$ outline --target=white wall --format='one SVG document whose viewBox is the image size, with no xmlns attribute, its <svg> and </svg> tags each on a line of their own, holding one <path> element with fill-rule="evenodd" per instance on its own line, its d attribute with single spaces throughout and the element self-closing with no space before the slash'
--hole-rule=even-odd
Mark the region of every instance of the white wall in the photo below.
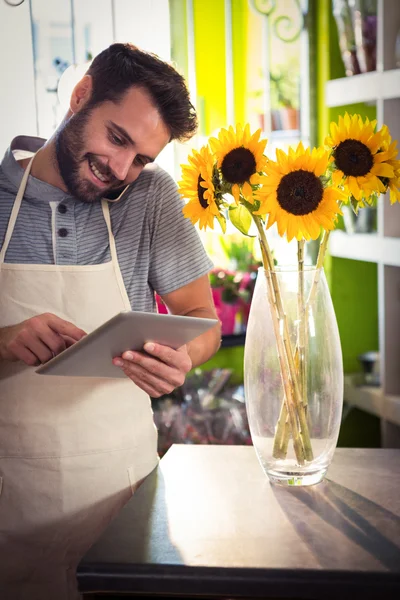
<svg viewBox="0 0 400 600">
<path fill-rule="evenodd" d="M 115 34 L 117 42 L 130 42 L 147 51 L 153 52 L 165 60 L 169 61 L 171 57 L 171 47 L 169 13 L 169 0 L 114 0 Z M 156 162 L 174 177 L 174 145 L 170 142 L 159 156 Z"/>
<path fill-rule="evenodd" d="M 12 138 L 20 134 L 37 135 L 36 122 L 36 108 L 31 27 L 28 1 L 17 7 L 10 7 L 1 0 L 0 5 L 0 105 L 0 156 L 2 157 Z"/>
<path fill-rule="evenodd" d="M 38 135 L 32 39 L 29 5 L 29 0 L 25 0 L 20 7 L 11 7 L 0 0 L 0 157 L 1 159 L 12 138 L 19 134 Z M 155 53 L 165 60 L 170 60 L 169 0 L 114 0 L 114 17 L 115 41 L 130 42 L 144 49 Z M 76 52 L 78 61 L 83 61 L 83 28 L 86 23 L 91 23 L 92 47 L 95 54 L 112 43 L 112 0 L 74 0 L 74 9 L 76 24 Z M 54 119 L 51 109 L 40 102 L 40 113 L 41 133 L 46 137 L 52 133 Z M 160 156 L 157 162 L 172 174 L 173 170 L 173 147 L 170 143 Z M 45 0 L 35 0 L 35 16 L 40 18 L 43 28 L 49 19 L 49 15 L 40 17 L 41 6 L 46 7 L 49 2 Z M 65 0 L 65 9 L 70 10 L 69 0 Z M 43 124 L 48 119 L 50 124 L 46 128 Z M 38 92 L 42 99 L 44 89 Z M 58 0 L 58 5 L 62 4 L 62 0 Z M 38 83 L 43 87 L 43 80 Z"/>
<path fill-rule="evenodd" d="M 145 50 L 153 52 L 165 60 L 170 60 L 170 52 L 171 48 L 170 37 L 169 12 L 169 0 L 114 0 L 115 26 L 116 42 L 130 42 Z"/>
<path fill-rule="evenodd" d="M 90 29 L 90 49 L 94 57 L 113 42 L 112 4 L 112 0 L 73 0 L 75 27 L 75 44 L 76 62 L 81 63 L 86 60 L 85 45 L 85 27 Z"/>
</svg>

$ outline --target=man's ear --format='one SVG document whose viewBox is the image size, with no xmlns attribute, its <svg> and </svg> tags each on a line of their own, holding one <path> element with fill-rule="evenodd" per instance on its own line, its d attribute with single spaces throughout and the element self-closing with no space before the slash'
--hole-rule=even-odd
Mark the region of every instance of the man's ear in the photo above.
<svg viewBox="0 0 400 600">
<path fill-rule="evenodd" d="M 73 113 L 77 113 L 85 107 L 91 96 L 92 92 L 92 77 L 86 74 L 82 79 L 78 82 L 73 90 L 70 101 L 70 109 Z"/>
</svg>

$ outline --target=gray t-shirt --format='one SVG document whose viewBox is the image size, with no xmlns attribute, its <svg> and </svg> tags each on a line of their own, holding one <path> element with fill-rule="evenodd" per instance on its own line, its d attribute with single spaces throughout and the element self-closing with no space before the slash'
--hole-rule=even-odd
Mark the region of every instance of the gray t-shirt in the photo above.
<svg viewBox="0 0 400 600">
<path fill-rule="evenodd" d="M 155 311 L 154 292 L 165 295 L 195 280 L 210 271 L 212 263 L 206 254 L 195 228 L 182 214 L 182 204 L 174 180 L 156 164 L 146 166 L 126 196 L 116 203 L 110 203 L 110 215 L 119 263 L 132 310 Z M 79 201 L 61 190 L 30 176 L 11 240 L 5 256 L 5 263 L 77 265 L 101 264 L 110 260 L 108 233 L 100 202 L 89 204 Z M 21 136 L 14 139 L 0 166 L 0 248 L 3 243 L 12 208 L 23 173 L 13 154 L 17 151 L 36 151 L 45 140 Z"/>
</svg>

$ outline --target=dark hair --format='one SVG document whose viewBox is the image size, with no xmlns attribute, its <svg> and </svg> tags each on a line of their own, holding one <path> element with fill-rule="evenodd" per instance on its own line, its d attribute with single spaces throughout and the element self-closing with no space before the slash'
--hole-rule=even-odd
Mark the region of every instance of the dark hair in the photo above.
<svg viewBox="0 0 400 600">
<path fill-rule="evenodd" d="M 171 132 L 171 140 L 176 139 L 182 141 L 186 140 L 193 136 L 197 129 L 197 119 L 196 112 L 190 101 L 189 94 L 184 78 L 169 64 L 163 61 L 154 54 L 143 51 L 131 44 L 114 43 L 95 57 L 87 72 L 92 78 L 93 85 L 91 98 L 88 107 L 93 107 L 105 101 L 111 101 L 118 103 L 129 88 L 133 86 L 142 87 L 146 89 L 159 112 L 165 124 Z"/>
</svg>

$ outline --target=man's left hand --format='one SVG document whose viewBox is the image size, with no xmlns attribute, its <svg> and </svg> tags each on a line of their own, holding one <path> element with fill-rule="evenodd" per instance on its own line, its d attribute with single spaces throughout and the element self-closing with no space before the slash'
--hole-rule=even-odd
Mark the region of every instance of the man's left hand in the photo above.
<svg viewBox="0 0 400 600">
<path fill-rule="evenodd" d="M 125 352 L 121 357 L 117 357 L 113 359 L 113 364 L 121 368 L 130 379 L 151 397 L 157 398 L 165 394 L 171 393 L 175 388 L 180 386 L 184 383 L 186 375 L 192 367 L 192 362 L 185 345 L 176 350 L 156 343 L 146 343 L 144 347 L 145 352 L 129 351 Z"/>
</svg>

